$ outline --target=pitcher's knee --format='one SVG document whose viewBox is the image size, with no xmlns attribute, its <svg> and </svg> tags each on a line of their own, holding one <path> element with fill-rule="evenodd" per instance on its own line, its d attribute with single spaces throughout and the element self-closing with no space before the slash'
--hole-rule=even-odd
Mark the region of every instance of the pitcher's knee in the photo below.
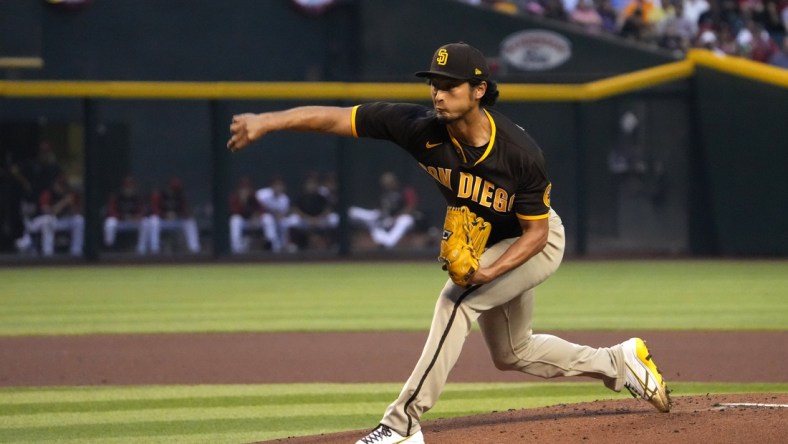
<svg viewBox="0 0 788 444">
<path fill-rule="evenodd" d="M 507 345 L 503 347 L 490 349 L 491 357 L 494 365 L 498 370 L 507 371 L 522 371 L 531 363 L 528 358 L 532 348 L 533 341 L 530 338 L 524 342 L 519 344 L 513 348 Z"/>
<path fill-rule="evenodd" d="M 506 352 L 502 351 L 498 351 L 491 354 L 492 361 L 496 369 L 503 371 L 509 371 L 518 370 L 522 366 L 522 362 L 520 358 L 510 351 Z"/>
</svg>

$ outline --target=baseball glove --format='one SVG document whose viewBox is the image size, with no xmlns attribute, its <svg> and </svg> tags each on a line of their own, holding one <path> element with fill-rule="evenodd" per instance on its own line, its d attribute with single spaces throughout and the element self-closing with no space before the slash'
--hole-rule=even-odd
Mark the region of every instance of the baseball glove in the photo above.
<svg viewBox="0 0 788 444">
<path fill-rule="evenodd" d="M 468 286 L 468 282 L 479 267 L 479 261 L 491 231 L 491 225 L 482 218 L 478 217 L 465 206 L 459 207 L 447 207 L 439 261 L 443 262 L 443 269 L 447 271 L 453 282 L 463 287 Z"/>
</svg>

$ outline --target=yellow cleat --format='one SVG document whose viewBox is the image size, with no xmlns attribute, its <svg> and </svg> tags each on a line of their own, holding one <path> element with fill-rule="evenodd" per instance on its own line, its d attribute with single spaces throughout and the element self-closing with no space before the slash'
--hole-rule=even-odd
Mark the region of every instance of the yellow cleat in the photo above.
<svg viewBox="0 0 788 444">
<path fill-rule="evenodd" d="M 668 388 L 651 355 L 644 341 L 639 338 L 632 338 L 622 344 L 626 370 L 626 381 L 624 385 L 635 398 L 639 397 L 648 401 L 661 412 L 669 412 L 671 405 Z"/>
</svg>

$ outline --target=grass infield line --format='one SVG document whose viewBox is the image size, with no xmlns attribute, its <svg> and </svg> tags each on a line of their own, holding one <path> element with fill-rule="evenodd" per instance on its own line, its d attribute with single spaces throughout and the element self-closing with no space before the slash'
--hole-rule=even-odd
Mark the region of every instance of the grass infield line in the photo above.
<svg viewBox="0 0 788 444">
<path fill-rule="evenodd" d="M 67 387 L 48 389 L 24 388 L 0 390 L 0 442 L 111 442 L 122 444 L 164 438 L 173 443 L 192 443 L 196 442 L 233 443 L 367 428 L 379 419 L 379 414 L 398 393 L 399 384 L 294 384 L 290 385 L 215 386 Z M 425 420 L 472 415 L 490 412 L 607 399 L 628 399 L 628 394 L 616 394 L 595 383 L 545 382 L 547 383 L 450 384 L 437 407 L 426 415 Z M 715 393 L 788 392 L 788 384 L 736 384 L 673 383 L 674 396 Z M 46 407 L 49 396 L 57 413 Z M 249 394 L 247 402 L 242 402 L 244 392 Z M 71 403 L 73 409 L 63 408 Z M 310 391 L 316 394 L 310 399 Z"/>
</svg>

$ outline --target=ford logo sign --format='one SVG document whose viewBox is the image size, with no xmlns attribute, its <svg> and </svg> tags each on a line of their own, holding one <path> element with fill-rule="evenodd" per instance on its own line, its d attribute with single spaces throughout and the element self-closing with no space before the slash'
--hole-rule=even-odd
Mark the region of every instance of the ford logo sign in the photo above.
<svg viewBox="0 0 788 444">
<path fill-rule="evenodd" d="M 569 40 L 560 34 L 545 30 L 530 30 L 515 33 L 505 38 L 501 44 L 501 56 L 508 64 L 518 69 L 526 71 L 542 71 L 551 69 L 561 65 L 571 57 L 571 44 Z"/>
</svg>

